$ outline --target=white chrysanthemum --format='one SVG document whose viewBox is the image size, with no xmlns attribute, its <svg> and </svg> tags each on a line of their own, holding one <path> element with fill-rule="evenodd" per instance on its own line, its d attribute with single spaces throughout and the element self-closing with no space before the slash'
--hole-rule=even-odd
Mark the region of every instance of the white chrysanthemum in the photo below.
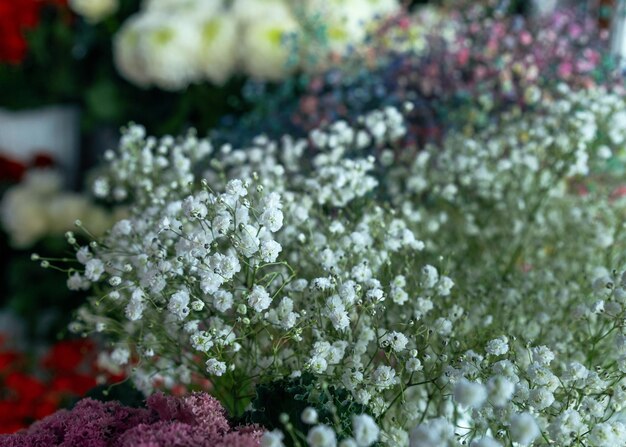
<svg viewBox="0 0 626 447">
<path fill-rule="evenodd" d="M 240 44 L 240 58 L 244 71 L 251 77 L 275 81 L 283 78 L 295 69 L 290 60 L 290 56 L 294 56 L 294 47 L 290 41 L 299 31 L 299 24 L 286 7 L 281 11 L 276 8 L 276 13 L 261 20 L 251 22 L 244 29 Z"/>
<path fill-rule="evenodd" d="M 89 23 L 97 23 L 105 19 L 115 13 L 119 6 L 119 0 L 69 0 L 68 4 L 71 9 L 77 14 L 84 17 Z"/>
<path fill-rule="evenodd" d="M 117 35 L 114 44 L 114 54 L 116 65 L 123 76 L 141 86 L 155 85 L 166 90 L 179 90 L 200 78 L 199 67 L 201 40 L 195 21 L 195 15 L 192 11 L 168 13 L 162 10 L 133 16 L 127 21 Z"/>
<path fill-rule="evenodd" d="M 269 17 L 283 15 L 287 9 L 287 11 L 292 12 L 290 8 L 290 2 L 283 0 L 235 0 L 230 11 L 234 18 L 244 25 L 252 24 L 252 23 L 264 20 Z"/>
<path fill-rule="evenodd" d="M 140 53 L 139 47 L 140 41 L 145 31 L 149 25 L 150 19 L 149 15 L 136 15 L 129 18 L 121 27 L 113 39 L 113 56 L 116 67 L 120 74 L 129 81 L 141 87 L 146 87 L 150 85 L 150 79 L 145 67 L 144 59 Z"/>
<path fill-rule="evenodd" d="M 234 71 L 237 61 L 238 23 L 233 15 L 219 11 L 211 14 L 207 13 L 203 13 L 198 20 L 197 27 L 200 34 L 201 44 L 198 63 L 201 71 L 211 82 L 220 85 L 227 81 Z"/>
</svg>

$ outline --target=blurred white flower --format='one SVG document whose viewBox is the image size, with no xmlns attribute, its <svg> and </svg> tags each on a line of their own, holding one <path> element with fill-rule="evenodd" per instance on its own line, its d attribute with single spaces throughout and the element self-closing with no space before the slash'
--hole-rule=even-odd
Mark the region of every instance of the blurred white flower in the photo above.
<svg viewBox="0 0 626 447">
<path fill-rule="evenodd" d="M 68 4 L 71 9 L 77 14 L 84 17 L 86 21 L 95 24 L 105 19 L 115 13 L 119 6 L 119 0 L 69 0 Z"/>
<path fill-rule="evenodd" d="M 328 43 L 332 51 L 342 54 L 364 41 L 370 27 L 375 20 L 384 18 L 398 11 L 400 7 L 397 0 L 312 0 L 307 5 L 307 14 L 313 19 L 325 25 L 327 34 Z"/>
<path fill-rule="evenodd" d="M 294 53 L 294 47 L 291 40 L 296 37 L 300 29 L 298 23 L 286 6 L 282 9 L 276 8 L 272 10 L 276 12 L 271 16 L 267 16 L 262 20 L 249 23 L 245 28 L 242 37 L 240 56 L 245 73 L 258 79 L 279 80 L 295 69 L 295 65 L 290 64 L 289 57 Z"/>
<path fill-rule="evenodd" d="M 142 58 L 139 49 L 139 42 L 142 35 L 143 31 L 147 26 L 148 16 L 137 15 L 128 19 L 122 26 L 113 39 L 113 55 L 115 64 L 121 75 L 131 82 L 141 87 L 146 87 L 150 84 L 150 80 L 144 68 Z"/>
<path fill-rule="evenodd" d="M 232 14 L 228 14 L 223 12 L 206 12 L 199 18 L 199 27 L 201 35 L 201 49 L 199 55 L 199 65 L 202 72 L 211 82 L 220 85 L 226 82 L 233 72 L 237 61 L 235 56 L 237 51 L 238 29 L 238 23 Z"/>
</svg>

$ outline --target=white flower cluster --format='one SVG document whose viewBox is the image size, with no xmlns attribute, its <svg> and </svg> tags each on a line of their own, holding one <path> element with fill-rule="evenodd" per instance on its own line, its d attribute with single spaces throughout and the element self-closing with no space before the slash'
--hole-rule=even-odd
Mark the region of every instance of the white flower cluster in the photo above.
<svg viewBox="0 0 626 447">
<path fill-rule="evenodd" d="M 307 46 L 316 44 L 304 32 L 309 28 L 324 28 L 329 50 L 342 53 L 363 41 L 369 26 L 376 20 L 398 11 L 400 6 L 397 0 L 334 0 L 330 1 L 238 0 L 232 2 L 196 0 L 153 0 L 145 3 L 143 9 L 129 18 L 115 37 L 114 48 L 115 61 L 120 73 L 133 83 L 146 87 L 153 85 L 166 90 L 180 90 L 193 83 L 209 81 L 220 86 L 234 74 L 240 72 L 255 78 L 267 80 L 280 80 L 300 65 L 297 60 L 318 49 L 308 49 Z"/>
<path fill-rule="evenodd" d="M 620 139 L 626 128 L 617 124 L 625 99 L 598 89 L 576 93 L 564 89 L 535 113 L 502 116 L 498 124 L 472 135 L 451 134 L 440 148 L 420 150 L 400 145 L 407 127 L 401 112 L 391 108 L 369 113 L 352 123 L 339 122 L 312 132 L 307 140 L 255 138 L 248 147 L 235 149 L 227 145 L 217 148 L 192 133 L 182 138 L 146 138 L 141 128 L 133 127 L 125 134 L 119 155 L 108 154 L 110 166 L 95 183 L 100 195 L 133 203 L 131 216 L 117 223 L 104 238 L 78 250 L 77 261 L 85 267 L 69 270 L 70 279 L 83 286 L 96 283 L 98 292 L 79 313 L 73 329 L 80 332 L 97 330 L 109 333 L 117 349 L 128 349 L 140 362 L 133 367 L 135 382 L 147 392 L 153 383 L 188 383 L 193 373 L 208 376 L 217 395 L 229 392 L 228 384 L 238 383 L 241 389 L 227 400 L 232 406 L 258 382 L 310 376 L 320 394 L 330 385 L 346 392 L 346 401 L 364 407 L 373 420 L 355 419 L 352 434 L 319 424 L 306 435 L 310 446 L 365 445 L 376 437 L 383 445 L 422 447 L 469 445 L 477 447 L 545 445 L 607 447 L 626 443 L 626 426 L 622 423 L 626 389 L 626 291 L 623 219 L 626 209 L 615 167 L 625 162 Z M 283 433 L 266 434 L 265 445 L 281 445 Z"/>
<path fill-rule="evenodd" d="M 12 245 L 18 248 L 28 248 L 46 236 L 62 236 L 64 232 L 73 229 L 75 220 L 79 219 L 86 223 L 95 235 L 102 235 L 117 219 L 103 208 L 94 204 L 87 195 L 80 194 L 62 190 L 62 175 L 57 171 L 50 169 L 30 169 L 21 183 L 8 189 L 5 193 L 0 204 L 0 222 L 4 230 L 9 236 Z"/>
</svg>

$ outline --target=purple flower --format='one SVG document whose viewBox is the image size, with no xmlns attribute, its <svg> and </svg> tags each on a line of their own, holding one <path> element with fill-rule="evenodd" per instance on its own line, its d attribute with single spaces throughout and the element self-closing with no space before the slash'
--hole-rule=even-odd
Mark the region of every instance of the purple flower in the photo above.
<svg viewBox="0 0 626 447">
<path fill-rule="evenodd" d="M 117 402 L 102 402 L 84 398 L 72 410 L 62 410 L 34 424 L 26 430 L 10 435 L 0 437 L 0 447 L 71 447 L 75 446 L 88 447 L 214 447 L 219 446 L 248 447 L 259 446 L 262 429 L 257 426 L 240 427 L 233 429 L 226 418 L 224 409 L 217 400 L 205 393 L 196 393 L 183 397 L 175 397 L 156 394 L 147 399 L 147 408 L 141 409 L 126 407 Z"/>
</svg>

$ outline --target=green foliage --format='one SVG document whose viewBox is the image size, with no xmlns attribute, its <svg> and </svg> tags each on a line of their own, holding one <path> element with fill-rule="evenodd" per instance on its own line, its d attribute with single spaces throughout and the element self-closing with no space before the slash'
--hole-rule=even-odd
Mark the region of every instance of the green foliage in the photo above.
<svg viewBox="0 0 626 447">
<path fill-rule="evenodd" d="M 352 416 L 368 413 L 367 407 L 356 403 L 352 400 L 346 390 L 335 384 L 320 384 L 312 374 L 306 373 L 300 377 L 292 379 L 285 379 L 265 384 L 258 385 L 255 392 L 256 396 L 251 403 L 252 410 L 247 411 L 238 422 L 244 424 L 258 424 L 264 426 L 267 430 L 279 429 L 288 434 L 285 439 L 286 445 L 290 446 L 299 445 L 297 441 L 304 441 L 303 435 L 307 433 L 310 426 L 301 421 L 301 415 L 308 406 L 317 409 L 319 423 L 327 424 L 336 428 L 338 434 L 344 433 L 347 437 L 352 431 L 351 424 Z M 292 428 L 285 431 L 285 425 L 280 421 L 287 415 Z"/>
</svg>

